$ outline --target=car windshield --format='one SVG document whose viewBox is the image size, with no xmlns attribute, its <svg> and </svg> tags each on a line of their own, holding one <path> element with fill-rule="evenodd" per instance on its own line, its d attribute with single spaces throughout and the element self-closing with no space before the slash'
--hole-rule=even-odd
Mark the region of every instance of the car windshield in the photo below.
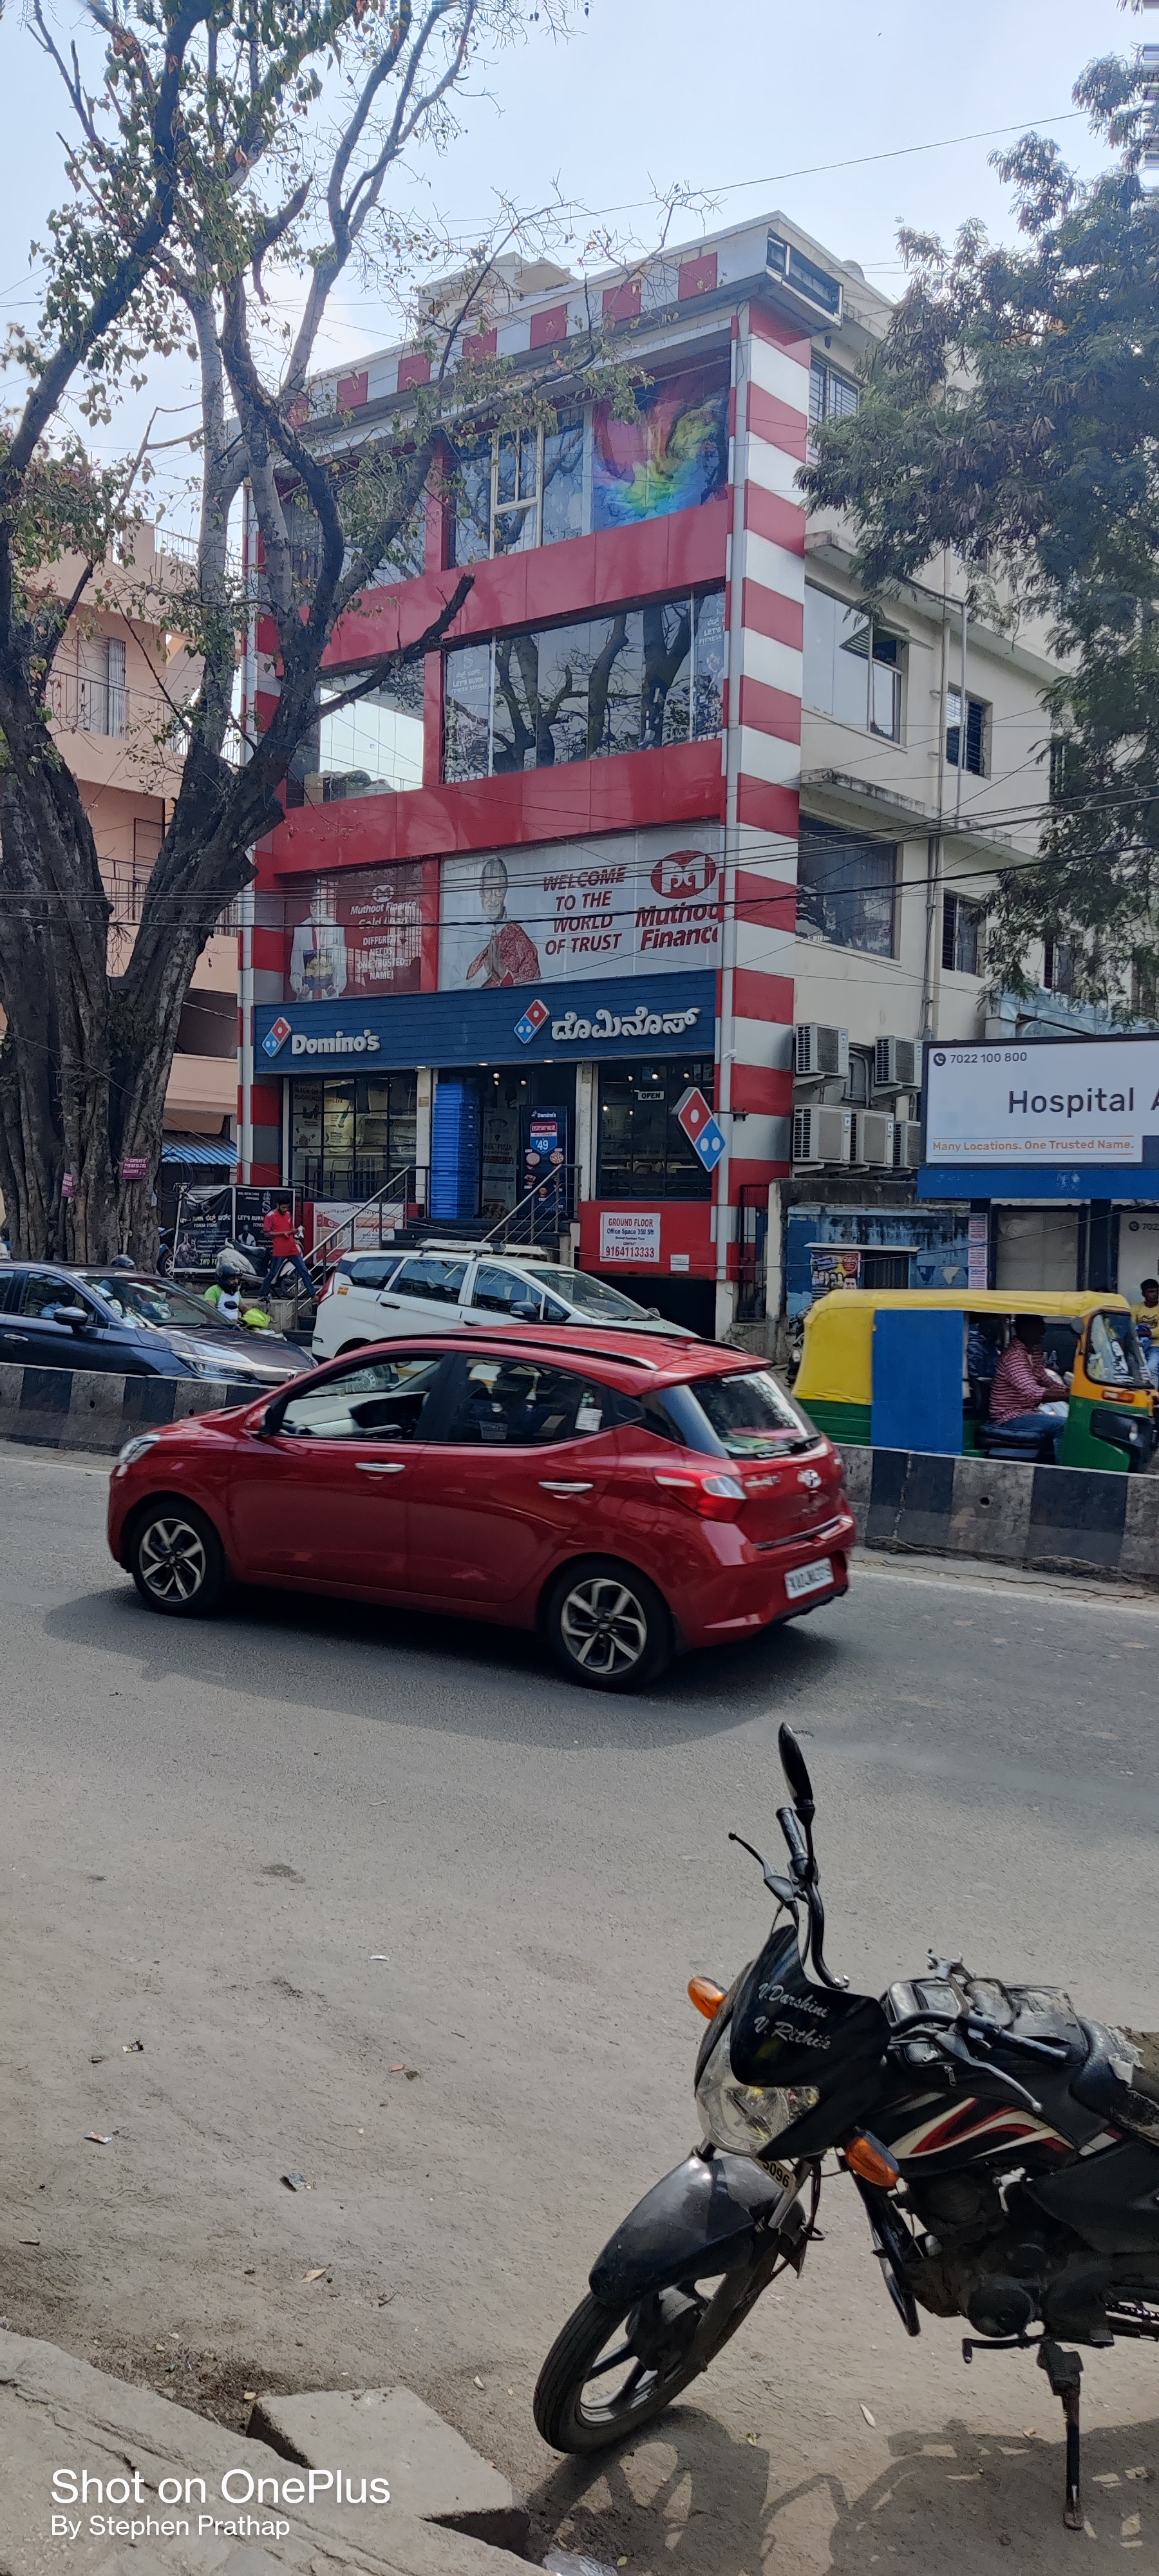
<svg viewBox="0 0 1159 2576">
<path fill-rule="evenodd" d="M 584 1314 L 614 1322 L 639 1322 L 649 1320 L 647 1311 L 620 1292 L 588 1273 L 556 1266 L 535 1264 L 534 1280 Z"/>
<path fill-rule="evenodd" d="M 102 1273 L 94 1271 L 83 1274 L 88 1284 L 100 1291 L 124 1320 L 154 1330 L 177 1329 L 202 1333 L 223 1328 L 217 1310 L 199 1297 L 163 1281 L 116 1272 Z"/>
<path fill-rule="evenodd" d="M 684 1413 L 691 1407 L 703 1418 L 713 1437 L 711 1445 L 738 1459 L 768 1456 L 816 1439 L 816 1435 L 767 1368 L 698 1377 L 694 1384 L 666 1391 L 667 1404 L 679 1393 Z M 707 1442 L 697 1441 L 688 1445 L 707 1446 Z"/>
<path fill-rule="evenodd" d="M 1130 1314 L 1115 1310 L 1103 1310 L 1091 1315 L 1085 1364 L 1087 1376 L 1096 1384 L 1145 1387 L 1151 1382 Z"/>
</svg>

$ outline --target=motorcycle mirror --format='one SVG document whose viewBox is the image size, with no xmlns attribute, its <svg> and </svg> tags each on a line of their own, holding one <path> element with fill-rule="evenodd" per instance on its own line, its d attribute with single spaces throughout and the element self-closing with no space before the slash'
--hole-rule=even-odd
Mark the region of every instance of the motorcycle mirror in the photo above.
<svg viewBox="0 0 1159 2576">
<path fill-rule="evenodd" d="M 795 1807 L 804 1824 L 811 1821 L 815 1811 L 815 1803 L 810 1776 L 795 1733 L 787 1723 L 782 1723 L 779 1730 L 778 1743 L 782 1768 Z"/>
</svg>

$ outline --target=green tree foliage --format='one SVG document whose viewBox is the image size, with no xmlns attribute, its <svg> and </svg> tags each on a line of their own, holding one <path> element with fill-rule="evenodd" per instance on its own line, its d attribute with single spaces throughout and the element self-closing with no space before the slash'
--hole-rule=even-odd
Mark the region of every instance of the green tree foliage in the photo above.
<svg viewBox="0 0 1159 2576">
<path fill-rule="evenodd" d="M 1043 828 L 1035 861 L 1004 873 L 993 907 L 988 952 L 994 983 L 1025 992 L 1027 952 L 1038 938 L 1072 946 L 1077 994 L 1128 1012 L 1130 991 L 1154 994 L 1159 963 L 1159 198 L 1143 193 L 1137 173 L 1144 119 L 1136 64 L 1106 59 L 1089 67 L 1074 95 L 1120 160 L 1083 186 L 1051 143 L 1031 134 L 994 163 L 1014 189 L 1021 243 L 995 248 L 977 223 L 963 227 L 951 251 L 931 237 L 902 235 L 911 282 L 869 372 L 858 414 L 819 431 L 817 460 L 803 477 L 814 503 L 849 511 L 857 528 L 859 574 L 879 594 L 921 574 L 941 549 L 953 549 L 967 568 L 973 600 L 1013 628 L 1030 612 L 1046 617 L 1065 673 L 1047 694 L 1043 746 Z"/>
</svg>

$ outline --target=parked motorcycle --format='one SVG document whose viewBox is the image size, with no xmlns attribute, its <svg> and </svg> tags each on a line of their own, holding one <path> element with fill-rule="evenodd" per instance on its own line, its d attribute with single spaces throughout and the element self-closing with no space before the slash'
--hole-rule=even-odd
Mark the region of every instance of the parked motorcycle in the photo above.
<svg viewBox="0 0 1159 2576">
<path fill-rule="evenodd" d="M 967 2320 L 964 2361 L 983 2351 L 1033 2351 L 1065 2413 L 1065 2524 L 1080 2530 L 1080 2355 L 1059 2340 L 1104 2350 L 1119 2336 L 1159 2340 L 1159 2034 L 1133 2033 L 1079 2018 L 1063 1990 L 972 1975 L 960 1959 L 930 1958 L 928 1972 L 894 1983 L 880 1999 L 850 1993 L 824 1959 L 825 1919 L 813 1842 L 814 1793 L 794 1732 L 780 1727 L 780 1755 L 792 1802 L 777 1811 L 790 1859 L 782 1876 L 738 1834 L 729 1835 L 757 1860 L 778 1907 L 766 1946 L 727 1991 L 697 1976 L 688 1994 L 710 2023 L 697 2055 L 694 2085 L 704 2141 L 643 2199 L 612 2236 L 590 2272 L 590 2290 L 546 2357 L 535 2395 L 535 2421 L 545 2440 L 562 2452 L 593 2452 L 639 2431 L 704 2371 L 778 2274 L 801 2271 L 816 2229 L 824 2157 L 832 2152 L 860 2195 L 887 2292 L 906 2333 L 919 2334 L 922 2315 Z"/>
</svg>

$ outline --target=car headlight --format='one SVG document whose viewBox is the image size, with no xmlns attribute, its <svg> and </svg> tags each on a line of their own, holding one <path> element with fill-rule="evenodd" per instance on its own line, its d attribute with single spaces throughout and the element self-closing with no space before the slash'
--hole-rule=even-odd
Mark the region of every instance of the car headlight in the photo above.
<svg viewBox="0 0 1159 2576">
<path fill-rule="evenodd" d="M 812 2085 L 783 2088 L 768 2088 L 741 2084 L 733 2076 L 730 2059 L 730 2023 L 726 2026 L 707 2059 L 696 2087 L 696 2098 L 707 2136 L 719 2149 L 761 2157 L 782 2132 L 815 2108 L 820 2098 L 819 2089 Z"/>
<path fill-rule="evenodd" d="M 127 1467 L 133 1464 L 156 1445 L 160 1436 L 158 1432 L 153 1431 L 135 1435 L 119 1451 L 116 1463 L 118 1467 Z"/>
</svg>

